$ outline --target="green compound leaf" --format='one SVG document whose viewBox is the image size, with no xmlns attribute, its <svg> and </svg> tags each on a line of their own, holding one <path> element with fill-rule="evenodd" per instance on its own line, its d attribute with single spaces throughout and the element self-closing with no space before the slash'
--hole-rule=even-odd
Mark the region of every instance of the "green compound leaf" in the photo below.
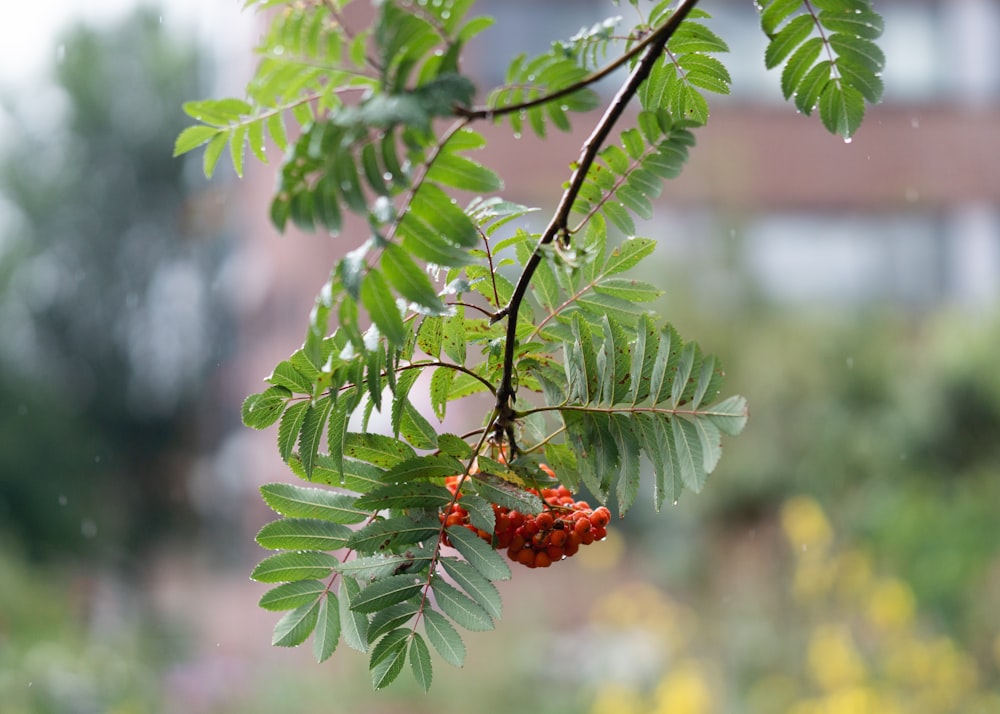
<svg viewBox="0 0 1000 714">
<path fill-rule="evenodd" d="M 299 518 L 284 518 L 267 524 L 257 533 L 256 540 L 261 547 L 273 550 L 313 550 L 332 551 L 344 547 L 352 534 L 351 530 L 344 525 L 323 520 Z"/>
<path fill-rule="evenodd" d="M 433 669 L 429 650 L 422 636 L 419 633 L 413 632 L 408 654 L 412 672 L 414 677 L 418 684 L 424 692 L 428 692 L 431 686 L 433 677 Z"/>
<path fill-rule="evenodd" d="M 465 561 L 449 558 L 442 558 L 440 562 L 450 577 L 492 618 L 499 619 L 502 614 L 502 602 L 499 592 L 494 584 L 479 573 L 475 568 Z"/>
<path fill-rule="evenodd" d="M 369 624 L 368 635 L 369 643 L 373 643 L 389 632 L 402 626 L 420 611 L 420 598 L 414 598 L 408 601 L 383 609 L 374 615 Z"/>
<path fill-rule="evenodd" d="M 272 637 L 272 646 L 293 647 L 305 641 L 314 630 L 316 626 L 321 605 L 326 600 L 323 596 L 313 602 L 299 607 L 285 614 L 275 626 Z"/>
<path fill-rule="evenodd" d="M 406 341 L 407 332 L 403 323 L 402 316 L 387 282 L 381 272 L 371 268 L 361 284 L 360 297 L 362 303 L 376 325 L 392 346 L 399 347 Z"/>
<path fill-rule="evenodd" d="M 453 546 L 479 573 L 490 580 L 507 580 L 512 576 L 509 567 L 500 554 L 469 530 L 461 526 L 453 526 L 445 529 Z"/>
<path fill-rule="evenodd" d="M 355 598 L 359 597 L 361 591 L 360 586 L 354 578 L 342 578 L 338 597 L 340 614 L 341 630 L 344 640 L 348 647 L 363 653 L 368 651 L 368 635 L 369 621 L 366 615 L 352 609 Z"/>
<path fill-rule="evenodd" d="M 338 599 L 333 593 L 327 593 L 320 601 L 313 643 L 313 653 L 318 663 L 322 663 L 332 655 L 339 643 L 341 623 Z"/>
<path fill-rule="evenodd" d="M 273 583 L 317 579 L 329 576 L 335 566 L 339 561 L 334 557 L 325 553 L 315 552 L 288 552 L 274 555 L 264 559 L 253 570 L 250 577 L 258 582 Z"/>
<path fill-rule="evenodd" d="M 310 402 L 303 419 L 299 440 L 299 457 L 307 478 L 311 478 L 312 473 L 317 457 L 320 445 L 333 404 L 333 397 L 327 396 L 314 401 Z"/>
<path fill-rule="evenodd" d="M 352 559 L 342 562 L 334 569 L 338 572 L 359 579 L 378 579 L 413 569 L 420 569 L 413 567 L 424 563 L 429 560 L 429 556 L 423 556 L 418 559 L 411 555 L 405 554 L 379 554 Z"/>
<path fill-rule="evenodd" d="M 358 507 L 373 510 L 423 508 L 437 509 L 445 506 L 452 501 L 452 494 L 443 487 L 432 483 L 414 482 L 402 484 L 390 483 L 361 496 L 357 502 Z"/>
<path fill-rule="evenodd" d="M 443 454 L 420 456 L 405 461 L 396 465 L 387 471 L 384 477 L 385 481 L 392 484 L 407 482 L 417 479 L 440 478 L 448 476 L 461 474 L 464 470 L 464 465 L 455 457 Z"/>
<path fill-rule="evenodd" d="M 322 593 L 326 592 L 326 586 L 318 580 L 305 580 L 285 583 L 268 590 L 259 600 L 258 605 L 263 609 L 273 611 L 280 611 L 294 609 L 316 600 Z"/>
<path fill-rule="evenodd" d="M 288 407 L 281 417 L 278 430 L 278 440 L 279 452 L 283 460 L 287 462 L 291 457 L 300 434 L 305 417 L 310 406 L 310 402 L 301 402 Z"/>
<path fill-rule="evenodd" d="M 404 574 L 389 577 L 372 583 L 362 591 L 357 597 L 352 599 L 351 607 L 355 612 L 372 613 L 408 599 L 421 590 L 422 584 L 416 581 L 412 575 Z"/>
<path fill-rule="evenodd" d="M 241 414 L 244 425 L 256 429 L 264 429 L 276 422 L 280 417 L 285 409 L 291 396 L 291 391 L 284 387 L 275 386 L 267 389 L 261 393 L 250 395 L 244 402 L 241 409 Z"/>
<path fill-rule="evenodd" d="M 456 667 L 463 667 L 466 656 L 466 650 L 463 640 L 457 631 L 443 615 L 432 609 L 426 608 L 423 613 L 424 630 L 431 644 L 440 656 L 447 662 Z"/>
<path fill-rule="evenodd" d="M 404 667 L 407 651 L 407 643 L 411 632 L 404 629 L 398 629 L 389 633 L 375 644 L 371 651 L 369 666 L 374 689 L 379 690 L 391 684 L 398 676 Z"/>
<path fill-rule="evenodd" d="M 785 0 L 763 0 L 761 11 L 761 24 L 770 39 L 765 55 L 765 66 L 772 68 L 785 63 L 781 78 L 781 88 L 786 99 L 793 98 L 798 109 L 808 115 L 819 105 L 821 121 L 827 130 L 848 139 L 857 131 L 864 117 L 866 104 L 880 101 L 884 89 L 881 74 L 884 64 L 884 54 L 874 41 L 882 34 L 883 20 L 871 7 L 870 0 L 830 0 L 810 4 Z"/>
<path fill-rule="evenodd" d="M 453 586 L 439 579 L 434 579 L 432 583 L 432 587 L 438 607 L 461 627 L 473 631 L 488 631 L 494 629 L 495 625 L 492 619 L 480 605 Z"/>
<path fill-rule="evenodd" d="M 322 520 L 348 525 L 361 522 L 369 516 L 370 512 L 356 507 L 356 496 L 315 488 L 303 487 L 281 483 L 261 485 L 260 491 L 264 501 L 272 509 L 283 516 Z"/>
</svg>

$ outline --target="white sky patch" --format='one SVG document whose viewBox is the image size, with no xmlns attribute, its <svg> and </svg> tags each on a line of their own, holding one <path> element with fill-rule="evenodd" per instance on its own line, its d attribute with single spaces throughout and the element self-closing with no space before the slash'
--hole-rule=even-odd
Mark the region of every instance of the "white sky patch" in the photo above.
<svg viewBox="0 0 1000 714">
<path fill-rule="evenodd" d="M 58 44 L 59 35 L 74 21 L 81 19 L 98 26 L 109 24 L 121 18 L 140 3 L 136 0 L 97 0 L 82 3 L 77 0 L 43 0 L 32 2 L 17 2 L 2 0 L 4 6 L 0 13 L 0 88 L 19 88 L 36 82 L 43 77 L 53 63 L 61 60 L 63 51 Z M 239 66 L 247 67 L 254 41 L 256 24 L 254 12 L 243 10 L 242 0 L 162 0 L 143 4 L 162 9 L 162 22 L 167 28 L 180 34 L 196 33 L 224 59 L 243 59 Z M 228 85 L 239 77 L 224 78 L 223 84 Z"/>
</svg>

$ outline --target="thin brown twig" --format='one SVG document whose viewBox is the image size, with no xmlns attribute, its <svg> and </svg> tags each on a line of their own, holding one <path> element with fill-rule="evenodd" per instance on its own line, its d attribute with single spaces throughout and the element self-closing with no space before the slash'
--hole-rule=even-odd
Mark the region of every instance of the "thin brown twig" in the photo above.
<svg viewBox="0 0 1000 714">
<path fill-rule="evenodd" d="M 532 278 L 542 258 L 544 246 L 550 244 L 558 237 L 569 238 L 568 221 L 572 207 L 584 183 L 586 176 L 600 149 L 623 114 L 627 105 L 650 74 L 669 40 L 680 24 L 697 4 L 698 0 L 682 0 L 676 10 L 638 46 L 643 48 L 643 54 L 584 144 L 570 181 L 550 222 L 541 236 L 519 279 L 509 302 L 498 314 L 498 318 L 504 316 L 508 319 L 501 383 L 497 391 L 497 404 L 495 410 L 495 437 L 499 440 L 506 438 L 511 447 L 511 457 L 516 454 L 513 423 L 517 415 L 513 406 L 516 396 L 514 384 L 514 363 L 518 312 Z"/>
</svg>

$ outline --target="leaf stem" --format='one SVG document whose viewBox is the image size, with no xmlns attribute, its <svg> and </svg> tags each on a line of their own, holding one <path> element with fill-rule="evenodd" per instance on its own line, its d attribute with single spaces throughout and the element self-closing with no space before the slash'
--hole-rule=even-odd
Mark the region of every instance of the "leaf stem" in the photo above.
<svg viewBox="0 0 1000 714">
<path fill-rule="evenodd" d="M 584 144 L 569 183 L 552 218 L 520 276 L 510 300 L 501 312 L 507 319 L 503 372 L 497 396 L 494 424 L 496 438 L 501 442 L 506 436 L 511 448 L 511 457 L 516 455 L 513 424 L 516 414 L 513 404 L 516 399 L 514 383 L 514 368 L 517 316 L 531 280 L 543 256 L 543 247 L 551 243 L 559 236 L 568 241 L 568 220 L 573 205 L 584 183 L 586 176 L 600 149 L 623 114 L 628 104 L 648 77 L 670 39 L 682 21 L 697 4 L 698 0 L 682 0 L 674 12 L 640 44 L 643 54 Z"/>
<path fill-rule="evenodd" d="M 676 26 L 698 1 L 694 0 L 681 4 L 665 24 L 650 34 L 608 65 L 565 87 L 528 101 L 497 108 L 487 106 L 468 108 L 456 106 L 454 110 L 455 114 L 472 120 L 491 119 L 546 104 L 572 94 L 602 80 L 642 53 L 651 45 L 658 44 L 660 48 L 653 54 L 658 54 L 666 43 L 659 44 L 659 32 L 672 24 Z M 671 22 L 675 14 L 681 16 L 675 24 Z M 667 31 L 667 40 L 673 33 L 673 27 Z"/>
</svg>

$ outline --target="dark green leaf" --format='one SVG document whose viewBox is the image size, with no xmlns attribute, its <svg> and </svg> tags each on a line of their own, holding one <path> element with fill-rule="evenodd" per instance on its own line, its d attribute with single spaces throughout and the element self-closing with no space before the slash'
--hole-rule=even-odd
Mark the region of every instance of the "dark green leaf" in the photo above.
<svg viewBox="0 0 1000 714">
<path fill-rule="evenodd" d="M 424 183 L 411 204 L 410 211 L 445 238 L 456 245 L 467 248 L 476 247 L 480 241 L 480 235 L 474 224 L 447 194 L 434 184 Z"/>
<path fill-rule="evenodd" d="M 418 456 L 398 464 L 385 473 L 384 479 L 388 483 L 401 483 L 419 479 L 440 478 L 452 475 L 461 474 L 464 470 L 464 465 L 454 457 L 442 454 Z"/>
<path fill-rule="evenodd" d="M 428 608 L 423 611 L 424 628 L 432 646 L 445 661 L 456 667 L 463 667 L 466 655 L 466 650 L 460 635 L 444 616 L 433 609 Z"/>
<path fill-rule="evenodd" d="M 832 65 L 829 60 L 822 60 L 807 72 L 797 87 L 794 100 L 797 108 L 803 113 L 807 115 L 811 114 L 817 103 L 821 94 L 830 81 Z"/>
<path fill-rule="evenodd" d="M 442 611 L 459 625 L 466 629 L 473 631 L 491 631 L 495 626 L 492 619 L 483 608 L 470 598 L 462 593 L 456 588 L 439 578 L 432 580 L 432 587 L 437 605 Z"/>
<path fill-rule="evenodd" d="M 819 101 L 820 118 L 828 131 L 840 135 L 846 139 L 851 137 L 859 128 L 864 116 L 864 98 L 858 90 L 844 83 L 830 82 L 821 93 Z"/>
<path fill-rule="evenodd" d="M 372 510 L 421 508 L 440 508 L 451 502 L 452 497 L 449 491 L 443 487 L 435 484 L 423 482 L 414 482 L 401 484 L 391 483 L 358 497 L 357 507 Z"/>
<path fill-rule="evenodd" d="M 409 256 L 404 249 L 390 242 L 384 248 L 381 260 L 381 267 L 386 279 L 400 295 L 432 314 L 441 315 L 447 313 L 447 308 L 438 296 L 426 272 L 419 267 Z"/>
<path fill-rule="evenodd" d="M 307 376 L 301 373 L 290 361 L 283 361 L 275 367 L 271 375 L 265 380 L 273 385 L 283 387 L 294 393 L 311 395 L 313 391 L 313 384 L 311 379 Z"/>
<path fill-rule="evenodd" d="M 313 645 L 314 656 L 319 663 L 323 662 L 329 658 L 335 650 L 340 639 L 341 624 L 338 599 L 333 593 L 328 593 L 321 599 Z"/>
<path fill-rule="evenodd" d="M 403 437 L 416 448 L 430 450 L 437 448 L 437 431 L 424 416 L 417 411 L 408 401 L 403 408 L 400 430 Z"/>
<path fill-rule="evenodd" d="M 349 432 L 346 436 L 344 446 L 345 455 L 385 468 L 390 468 L 406 460 L 416 456 L 416 452 L 409 446 L 397 439 L 379 434 Z"/>
<path fill-rule="evenodd" d="M 352 598 L 351 609 L 357 612 L 370 613 L 380 610 L 408 599 L 420 591 L 422 584 L 409 574 L 402 574 L 375 581 L 366 587 L 356 598 Z"/>
<path fill-rule="evenodd" d="M 186 127 L 177 138 L 175 143 L 173 156 L 177 157 L 194 149 L 210 141 L 223 130 L 217 127 L 202 125 Z"/>
<path fill-rule="evenodd" d="M 321 489 L 303 487 L 281 483 L 261 485 L 260 491 L 264 500 L 273 510 L 285 516 L 325 520 L 336 523 L 351 524 L 360 522 L 369 516 L 369 512 L 359 509 L 355 505 L 356 497 Z"/>
<path fill-rule="evenodd" d="M 367 635 L 369 624 L 368 618 L 362 613 L 354 611 L 352 607 L 355 598 L 359 597 L 361 590 L 359 584 L 352 578 L 346 577 L 342 579 L 338 600 L 342 633 L 346 644 L 353 649 L 362 653 L 368 651 L 368 639 Z"/>
<path fill-rule="evenodd" d="M 322 520 L 299 518 L 283 518 L 269 523 L 262 527 L 255 539 L 261 547 L 273 550 L 318 550 L 331 551 L 344 547 L 353 532 L 344 525 Z"/>
<path fill-rule="evenodd" d="M 475 568 L 465 561 L 449 558 L 442 558 L 440 562 L 444 569 L 463 590 L 477 602 L 490 617 L 498 619 L 502 616 L 502 604 L 499 592 L 494 584 L 489 580 L 481 575 Z"/>
<path fill-rule="evenodd" d="M 768 36 L 772 36 L 780 25 L 795 11 L 802 8 L 802 0 L 771 0 L 761 11 L 761 24 L 764 31 Z"/>
<path fill-rule="evenodd" d="M 258 582 L 273 583 L 315 579 L 326 577 L 332 572 L 332 568 L 339 562 L 336 558 L 325 553 L 315 552 L 288 552 L 274 555 L 264 559 L 253 570 L 250 577 Z"/>
<path fill-rule="evenodd" d="M 483 474 L 474 476 L 474 484 L 477 493 L 490 503 L 494 503 L 507 508 L 529 514 L 535 514 L 540 512 L 543 506 L 541 500 L 538 496 L 499 478 L 489 478 Z"/>
<path fill-rule="evenodd" d="M 389 554 L 361 557 L 342 562 L 335 568 L 337 572 L 348 575 L 356 579 L 363 579 L 367 580 L 384 578 L 390 575 L 411 571 L 418 563 L 414 558 L 404 554 Z M 422 565 L 426 558 L 418 562 Z"/>
<path fill-rule="evenodd" d="M 469 530 L 461 526 L 447 527 L 447 533 L 452 544 L 459 553 L 478 571 L 485 577 L 491 580 L 508 580 L 511 575 L 510 570 L 503 557 L 490 546 Z"/>
<path fill-rule="evenodd" d="M 313 602 L 306 604 L 286 613 L 278 622 L 273 630 L 272 646 L 293 647 L 303 643 L 316 627 L 321 602 L 326 599 L 322 597 Z"/>
<path fill-rule="evenodd" d="M 805 75 L 817 60 L 824 46 L 822 38 L 814 37 L 807 40 L 793 52 L 782 72 L 781 83 L 783 95 L 786 100 L 792 97 Z"/>
<path fill-rule="evenodd" d="M 442 420 L 445 418 L 447 404 L 455 373 L 453 369 L 446 367 L 439 367 L 434 372 L 431 379 L 429 390 L 429 394 L 432 407 L 436 416 Z"/>
<path fill-rule="evenodd" d="M 403 625 L 421 610 L 419 597 L 384 609 L 374 615 L 369 624 L 368 635 L 370 643 L 375 641 L 385 634 Z"/>
<path fill-rule="evenodd" d="M 406 331 L 400 311 L 385 279 L 379 271 L 372 267 L 367 274 L 361 284 L 360 297 L 362 303 L 376 325 L 392 346 L 402 346 L 406 339 Z"/>
<path fill-rule="evenodd" d="M 699 493 L 703 488 L 707 475 L 704 468 L 704 459 L 697 430 L 693 423 L 683 418 L 677 418 L 672 421 L 675 451 L 680 469 L 680 476 L 685 486 L 695 493 Z"/>
<path fill-rule="evenodd" d="M 318 452 L 320 443 L 333 402 L 332 397 L 328 396 L 310 402 L 304 417 L 299 439 L 299 456 L 307 478 L 311 476 Z"/>
<path fill-rule="evenodd" d="M 836 33 L 842 33 L 869 40 L 877 39 L 883 33 L 884 25 L 881 16 L 870 10 L 848 9 L 840 12 L 823 10 L 819 14 L 819 21 L 826 29 Z"/>
<path fill-rule="evenodd" d="M 463 497 L 460 505 L 468 512 L 471 525 L 478 529 L 492 534 L 495 527 L 495 514 L 492 503 L 474 494 L 466 494 Z"/>
<path fill-rule="evenodd" d="M 404 667 L 406 655 L 409 630 L 399 629 L 389 633 L 378 642 L 372 649 L 369 666 L 374 689 L 379 690 L 391 684 L 398 676 Z"/>
<path fill-rule="evenodd" d="M 424 692 L 429 691 L 432 681 L 433 672 L 432 669 L 432 664 L 428 648 L 422 637 L 417 633 L 413 633 L 409 650 L 409 658 L 413 674 L 418 684 Z"/>
<path fill-rule="evenodd" d="M 260 393 L 251 395 L 243 402 L 241 414 L 244 425 L 257 429 L 263 429 L 271 425 L 279 419 L 287 404 L 291 395 L 290 391 L 284 387 L 271 387 Z"/>
<path fill-rule="evenodd" d="M 348 542 L 348 546 L 360 553 L 372 553 L 381 551 L 390 546 L 397 546 L 420 542 L 437 535 L 440 529 L 440 523 L 435 519 L 414 520 L 407 516 L 400 516 L 373 522 L 355 532 Z"/>
<path fill-rule="evenodd" d="M 265 610 L 276 611 L 295 609 L 305 604 L 313 602 L 327 590 L 326 585 L 317 580 L 304 580 L 284 583 L 269 590 L 259 599 L 258 606 Z"/>
<path fill-rule="evenodd" d="M 777 66 L 808 38 L 815 28 L 813 18 L 809 15 L 799 15 L 790 21 L 774 36 L 766 49 L 765 56 L 765 66 L 770 69 Z"/>
<path fill-rule="evenodd" d="M 745 398 L 738 396 L 732 396 L 721 402 L 710 407 L 705 413 L 715 426 L 724 433 L 733 436 L 738 435 L 746 425 L 748 414 L 747 404 Z"/>
<path fill-rule="evenodd" d="M 502 190 L 503 184 L 495 172 L 476 162 L 464 157 L 451 153 L 440 153 L 428 171 L 426 177 L 429 181 L 433 181 L 462 190 L 473 192 L 490 193 Z"/>
</svg>

